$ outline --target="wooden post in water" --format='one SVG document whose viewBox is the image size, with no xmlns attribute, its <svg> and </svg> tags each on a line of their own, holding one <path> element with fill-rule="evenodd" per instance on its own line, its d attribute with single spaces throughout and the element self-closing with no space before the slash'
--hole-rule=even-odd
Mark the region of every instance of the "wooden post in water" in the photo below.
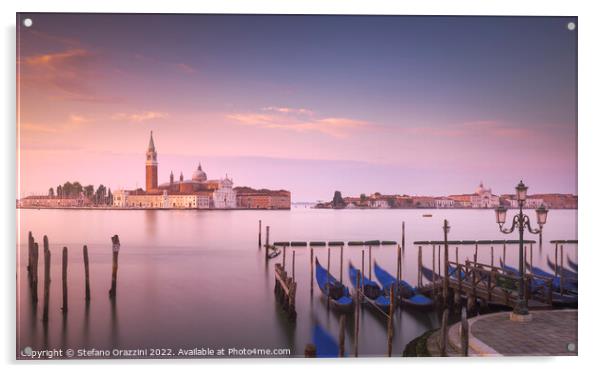
<svg viewBox="0 0 602 373">
<path fill-rule="evenodd" d="M 38 276 L 39 270 L 38 272 L 39 254 L 39 247 L 38 243 L 34 242 L 33 244 L 32 273 L 32 299 L 34 304 L 37 304 L 38 300 Z"/>
<path fill-rule="evenodd" d="M 438 279 L 441 279 L 441 245 L 438 245 L 437 254 L 437 275 Z"/>
<path fill-rule="evenodd" d="M 457 272 L 458 279 L 460 279 L 460 275 L 459 270 L 460 272 L 459 264 L 460 266 L 459 259 L 459 250 L 457 245 L 455 248 L 455 259 L 457 267 L 456 274 Z"/>
<path fill-rule="evenodd" d="M 85 299 L 87 303 L 90 301 L 91 297 L 90 291 L 89 276 L 89 264 L 88 249 L 86 245 L 84 245 L 83 248 L 84 265 L 85 273 Z"/>
<path fill-rule="evenodd" d="M 443 292 L 444 304 L 448 304 L 449 280 L 449 255 L 448 234 L 450 229 L 449 224 L 447 218 L 444 221 L 444 228 L 443 226 L 444 232 L 444 287 Z"/>
<path fill-rule="evenodd" d="M 418 255 L 418 269 L 417 273 L 418 273 L 417 283 L 419 287 L 422 287 L 422 246 L 419 246 Z"/>
<path fill-rule="evenodd" d="M 365 255 L 363 254 L 365 253 L 363 249 L 362 252 L 362 265 L 361 276 L 363 277 L 365 272 L 364 271 L 365 266 L 364 265 L 364 259 Z M 361 283 L 362 291 L 364 290 L 363 287 L 364 285 L 362 280 Z"/>
<path fill-rule="evenodd" d="M 491 246 L 490 251 L 491 251 L 490 256 L 491 256 L 490 260 L 490 264 L 492 268 L 494 265 L 494 248 L 495 247 Z"/>
<path fill-rule="evenodd" d="M 557 276 L 558 274 L 558 244 L 556 241 L 555 246 L 555 260 L 554 265 L 555 263 L 554 270 L 554 275 Z"/>
<path fill-rule="evenodd" d="M 67 313 L 68 309 L 68 290 L 67 281 L 68 251 L 67 247 L 63 247 L 62 256 L 62 286 L 63 302 L 62 309 L 63 313 Z"/>
<path fill-rule="evenodd" d="M 437 279 L 437 274 L 435 264 L 435 245 L 432 245 L 432 261 L 433 285 L 433 291 L 435 291 L 435 283 Z"/>
<path fill-rule="evenodd" d="M 560 248 L 560 289 L 561 295 L 564 294 L 564 258 L 563 245 L 561 245 Z"/>
<path fill-rule="evenodd" d="M 396 278 L 398 285 L 402 278 L 402 274 L 401 257 L 401 249 L 400 245 L 397 245 L 397 274 Z"/>
<path fill-rule="evenodd" d="M 405 252 L 405 221 L 402 221 L 402 251 Z"/>
<path fill-rule="evenodd" d="M 50 266 L 51 256 L 49 248 L 48 239 L 45 235 L 43 239 L 44 247 L 44 293 L 43 316 L 43 321 L 48 322 L 49 299 L 50 293 Z"/>
<path fill-rule="evenodd" d="M 461 317 L 461 355 L 464 356 L 468 356 L 469 336 L 469 325 L 467 319 L 466 308 L 464 307 L 462 308 Z"/>
<path fill-rule="evenodd" d="M 440 336 L 439 340 L 440 346 L 440 356 L 443 357 L 447 357 L 448 324 L 449 310 L 446 308 L 443 313 L 440 331 Z"/>
<path fill-rule="evenodd" d="M 311 295 L 313 295 L 314 281 L 314 251 L 312 246 L 310 249 L 310 294 Z"/>
<path fill-rule="evenodd" d="M 358 358 L 359 342 L 359 321 L 360 303 L 360 299 L 359 295 L 360 293 L 359 288 L 360 290 L 360 274 L 356 271 L 356 280 L 355 303 L 355 312 L 354 342 L 354 356 Z"/>
<path fill-rule="evenodd" d="M 345 351 L 345 329 L 346 319 L 345 314 L 342 314 L 339 320 L 339 357 L 344 357 Z"/>
<path fill-rule="evenodd" d="M 339 280 L 342 284 L 343 280 L 343 252 L 344 246 L 341 246 L 340 249 L 340 278 Z"/>
<path fill-rule="evenodd" d="M 29 231 L 28 236 L 28 258 L 27 271 L 29 282 L 30 288 L 33 284 L 32 283 L 33 278 L 32 273 L 33 252 L 34 240 L 31 231 Z"/>
<path fill-rule="evenodd" d="M 474 261 L 475 265 L 477 263 L 478 259 L 478 244 L 475 244 Z"/>
<path fill-rule="evenodd" d="M 330 307 L 330 300 L 329 296 L 330 294 L 329 290 L 330 286 L 330 281 L 327 281 L 326 283 L 327 297 L 327 309 L 331 308 Z M 328 251 L 327 268 L 327 279 L 329 275 L 330 277 L 330 257 L 331 249 L 332 248 L 328 247 Z"/>
<path fill-rule="evenodd" d="M 261 238 L 262 226 L 262 222 L 263 221 L 259 220 L 259 224 L 258 241 L 258 245 L 261 249 Z"/>
<path fill-rule="evenodd" d="M 265 243 L 266 247 L 269 246 L 270 242 L 270 227 L 268 226 L 266 226 L 266 239 Z"/>
<path fill-rule="evenodd" d="M 506 265 L 506 244 L 504 241 L 503 248 L 503 257 L 502 261 L 504 266 Z"/>
<path fill-rule="evenodd" d="M 286 252 L 287 246 L 283 246 L 283 253 L 282 262 L 283 270 L 285 270 L 286 262 Z"/>
<path fill-rule="evenodd" d="M 371 280 L 372 268 L 372 254 L 371 256 L 372 251 L 372 247 L 370 244 L 369 249 L 369 255 L 368 253 L 369 261 L 368 265 L 369 269 L 368 270 L 369 274 L 368 279 Z M 363 273 L 362 274 L 363 276 Z"/>
<path fill-rule="evenodd" d="M 118 264 L 118 255 L 120 247 L 120 243 L 118 235 L 111 236 L 112 244 L 112 251 L 113 255 L 112 266 L 112 274 L 111 287 L 109 291 L 109 297 L 113 299 L 116 297 L 117 276 Z"/>
<path fill-rule="evenodd" d="M 387 331 L 387 344 L 388 348 L 387 350 L 388 358 L 392 356 L 393 329 L 394 306 L 394 286 L 395 285 L 391 284 L 390 289 L 390 300 L 388 320 Z"/>
<path fill-rule="evenodd" d="M 292 278 L 294 281 L 295 277 L 295 257 L 296 251 L 294 250 L 293 249 L 292 266 Z"/>
</svg>

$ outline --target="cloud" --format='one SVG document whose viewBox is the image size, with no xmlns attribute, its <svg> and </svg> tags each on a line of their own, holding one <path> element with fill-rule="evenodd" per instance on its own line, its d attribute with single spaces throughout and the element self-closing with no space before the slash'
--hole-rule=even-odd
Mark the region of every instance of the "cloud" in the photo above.
<svg viewBox="0 0 602 373">
<path fill-rule="evenodd" d="M 164 112 L 150 111 L 147 111 L 139 113 L 129 113 L 131 114 L 123 113 L 117 113 L 111 116 L 111 119 L 116 120 L 123 120 L 131 122 L 136 122 L 138 123 L 150 120 L 163 119 L 168 118 L 169 114 Z"/>
<path fill-rule="evenodd" d="M 240 124 L 244 125 L 255 126 L 266 129 L 274 129 L 298 132 L 316 132 L 338 138 L 348 137 L 353 131 L 370 126 L 369 122 L 341 117 L 317 117 L 313 111 L 305 109 L 296 109 L 280 107 L 268 107 L 262 109 L 262 113 L 240 113 L 228 114 L 227 118 Z M 266 111 L 271 112 L 266 114 Z"/>
<path fill-rule="evenodd" d="M 78 101 L 97 102 L 114 101 L 114 98 L 99 96 L 92 86 L 102 77 L 101 70 L 101 62 L 98 54 L 87 49 L 79 47 L 56 52 L 30 55 L 25 57 L 18 62 L 21 68 L 18 75 L 24 85 L 31 89 L 46 91 L 52 98 Z"/>
<path fill-rule="evenodd" d="M 178 71 L 182 72 L 186 74 L 195 74 L 199 71 L 198 70 L 191 66 L 187 64 L 183 63 L 179 63 L 174 65 Z"/>
<path fill-rule="evenodd" d="M 314 112 L 310 110 L 302 108 L 277 107 L 269 106 L 271 107 L 266 107 L 261 110 L 265 111 L 269 111 L 287 114 L 297 114 L 313 116 Z"/>
</svg>

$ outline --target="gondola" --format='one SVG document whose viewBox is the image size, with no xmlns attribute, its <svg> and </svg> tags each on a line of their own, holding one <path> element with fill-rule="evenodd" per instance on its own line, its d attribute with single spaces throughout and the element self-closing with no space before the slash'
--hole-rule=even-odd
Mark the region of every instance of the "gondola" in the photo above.
<svg viewBox="0 0 602 373">
<path fill-rule="evenodd" d="M 397 289 L 398 299 L 400 298 L 402 304 L 412 308 L 424 310 L 429 310 L 433 308 L 434 304 L 433 300 L 420 293 L 416 288 L 411 286 L 410 284 L 403 280 L 396 281 L 398 280 L 382 268 L 375 262 L 374 267 L 375 275 L 377 279 L 381 284 L 385 290 L 385 292 L 390 291 L 391 284 Z"/>
<path fill-rule="evenodd" d="M 316 349 L 316 357 L 322 358 L 339 357 L 339 347 L 334 337 L 330 335 L 327 331 L 318 324 L 315 324 L 313 330 L 312 337 L 312 341 Z"/>
<path fill-rule="evenodd" d="M 568 264 L 571 269 L 572 269 L 576 272 L 578 272 L 578 264 L 570 259 L 571 258 L 567 257 Z"/>
<path fill-rule="evenodd" d="M 530 264 L 526 263 L 528 269 L 535 275 L 549 279 L 552 279 L 552 284 L 553 290 L 558 292 L 562 290 L 567 290 L 571 292 L 577 293 L 578 289 L 578 284 L 575 279 L 570 277 L 563 279 L 561 287 L 561 281 L 560 277 L 553 274 L 547 272 L 537 267 L 529 265 Z"/>
<path fill-rule="evenodd" d="M 267 255 L 268 259 L 271 259 L 277 257 L 281 252 L 280 248 L 279 248 L 276 246 L 270 246 L 265 250 L 269 250 L 268 254 Z"/>
<path fill-rule="evenodd" d="M 368 298 L 373 301 L 376 306 L 384 312 L 387 313 L 389 312 L 390 304 L 390 297 L 385 295 L 385 293 L 375 281 L 370 280 L 363 276 L 359 270 L 354 267 L 350 262 L 349 265 L 349 277 L 353 287 L 355 288 L 357 283 L 357 279 L 358 273 L 360 276 L 360 287 L 362 287 L 364 295 Z"/>
<path fill-rule="evenodd" d="M 354 308 L 353 305 L 353 301 L 350 295 L 348 288 L 338 281 L 331 275 L 330 275 L 326 269 L 321 266 L 317 258 L 315 259 L 316 281 L 321 291 L 327 299 L 330 305 L 336 310 L 340 312 L 352 312 Z"/>
<path fill-rule="evenodd" d="M 577 294 L 573 293 L 562 293 L 554 289 L 554 282 L 552 285 L 553 290 L 552 295 L 552 304 L 556 306 L 576 306 L 578 302 L 578 298 Z M 544 280 L 536 279 L 532 279 L 532 293 L 538 292 L 537 287 L 546 287 L 546 283 Z M 520 276 L 519 271 L 511 266 L 501 264 L 503 269 L 508 272 L 515 276 Z"/>
<path fill-rule="evenodd" d="M 434 282 L 434 278 L 438 280 L 441 276 L 435 273 L 430 269 L 424 266 L 422 266 L 422 273 L 425 278 L 430 282 Z M 448 272 L 449 276 L 457 279 L 457 275 L 456 273 L 457 269 L 455 266 L 449 265 L 448 266 Z M 466 275 L 465 271 L 460 270 L 460 276 L 462 280 L 464 280 L 466 276 Z"/>
<path fill-rule="evenodd" d="M 547 259 L 547 263 L 550 269 L 551 269 L 560 274 L 562 272 L 564 279 L 572 279 L 577 282 L 578 277 L 577 273 L 570 270 L 569 269 L 560 267 L 560 265 L 557 267 L 550 259 L 548 255 Z"/>
</svg>

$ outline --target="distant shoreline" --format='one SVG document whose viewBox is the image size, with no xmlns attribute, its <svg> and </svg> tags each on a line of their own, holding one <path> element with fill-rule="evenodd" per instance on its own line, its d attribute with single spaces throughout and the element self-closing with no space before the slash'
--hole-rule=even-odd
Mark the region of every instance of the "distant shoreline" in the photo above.
<svg viewBox="0 0 602 373">
<path fill-rule="evenodd" d="M 119 211 L 128 211 L 151 210 L 170 211 L 189 210 L 196 211 L 291 211 L 293 208 L 285 209 L 251 208 L 230 208 L 226 209 L 210 208 L 199 209 L 197 208 L 153 208 L 131 207 L 125 208 L 121 207 L 41 207 L 18 207 L 15 209 L 32 210 L 96 210 Z M 365 210 L 373 211 L 394 210 L 435 210 L 439 211 L 454 210 L 471 210 L 475 211 L 488 210 L 495 210 L 495 208 L 430 208 L 425 207 L 403 208 L 326 208 L 306 207 L 306 208 L 318 210 L 346 210 L 350 211 Z M 578 210 L 578 208 L 549 208 L 549 210 Z M 523 208 L 523 210 L 535 210 L 535 208 Z M 509 210 L 518 210 L 518 208 L 509 208 Z"/>
</svg>

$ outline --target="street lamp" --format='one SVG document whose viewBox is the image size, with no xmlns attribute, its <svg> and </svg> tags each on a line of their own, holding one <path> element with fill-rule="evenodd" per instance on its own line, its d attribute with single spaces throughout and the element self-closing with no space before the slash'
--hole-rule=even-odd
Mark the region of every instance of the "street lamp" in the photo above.
<svg viewBox="0 0 602 373">
<path fill-rule="evenodd" d="M 525 284 L 524 278 L 525 276 L 524 253 L 524 233 L 525 227 L 532 234 L 541 234 L 543 227 L 547 220 L 547 215 L 548 211 L 543 204 L 536 209 L 538 229 L 531 228 L 529 217 L 522 212 L 527 198 L 527 191 L 528 187 L 523 184 L 522 179 L 516 188 L 516 195 L 519 207 L 519 213 L 512 218 L 511 228 L 503 228 L 506 221 L 507 208 L 500 206 L 495 210 L 496 220 L 502 233 L 507 234 L 512 234 L 517 227 L 519 231 L 519 272 L 520 276 L 519 285 L 519 298 L 511 316 L 512 320 L 528 321 L 530 318 L 524 292 Z"/>
</svg>

